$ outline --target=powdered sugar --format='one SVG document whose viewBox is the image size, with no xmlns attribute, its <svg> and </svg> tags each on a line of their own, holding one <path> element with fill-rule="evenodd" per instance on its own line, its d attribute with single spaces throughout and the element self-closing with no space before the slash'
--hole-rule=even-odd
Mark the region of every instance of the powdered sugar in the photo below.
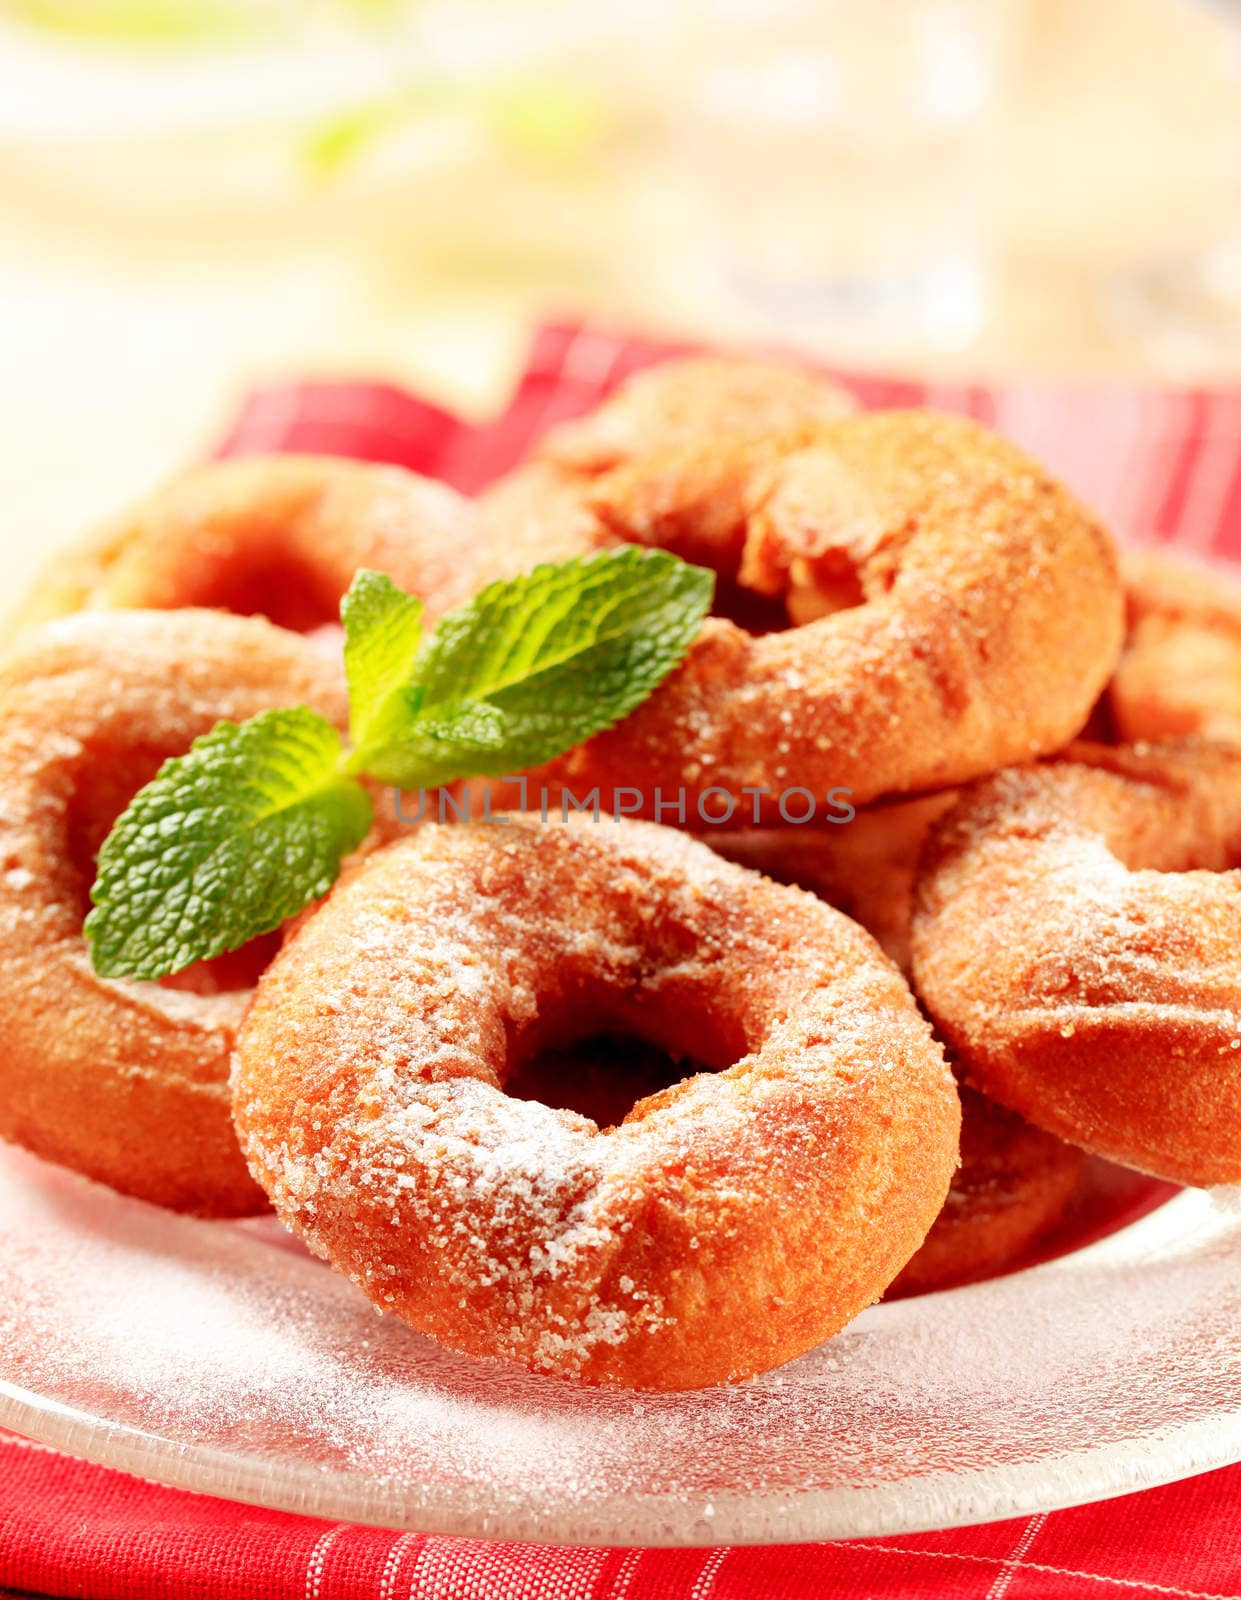
<svg viewBox="0 0 1241 1600">
<path fill-rule="evenodd" d="M 877 1308 L 824 1348 L 751 1384 L 690 1394 L 636 1396 L 573 1385 L 454 1355 L 373 1312 L 350 1285 L 286 1244 L 273 1223 L 208 1224 L 146 1208 L 20 1154 L 0 1151 L 0 1368 L 6 1421 L 156 1476 L 319 1514 L 492 1536 L 640 1542 L 810 1538 L 928 1525 L 1098 1494 L 1221 1458 L 1215 1430 L 1241 1425 L 1241 1359 L 1233 1332 L 1241 1312 L 1241 1221 L 1195 1193 L 1079 1255 L 985 1285 Z"/>
</svg>

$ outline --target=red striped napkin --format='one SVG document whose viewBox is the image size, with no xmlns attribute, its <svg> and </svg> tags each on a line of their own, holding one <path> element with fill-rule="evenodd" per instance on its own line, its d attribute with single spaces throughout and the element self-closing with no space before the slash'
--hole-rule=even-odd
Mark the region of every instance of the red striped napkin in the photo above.
<svg viewBox="0 0 1241 1600">
<path fill-rule="evenodd" d="M 1094 1506 L 953 1531 L 830 1544 L 672 1551 L 608 1550 L 495 1543 L 391 1532 L 267 1511 L 160 1487 L 0 1435 L 0 1584 L 22 1591 L 95 1600 L 824 1600 L 920 1600 L 933 1596 L 943 1600 L 1221 1600 L 1241 1594 L 1241 1466 Z"/>
<path fill-rule="evenodd" d="M 553 1548 L 393 1533 L 255 1509 L 146 1483 L 0 1434 L 0 1584 L 20 1591 L 103 1600 L 644 1600 L 727 1600 L 942 1596 L 970 1600 L 1040 1600 L 1076 1596 L 1241 1600 L 1241 1466 L 1098 1505 L 970 1528 L 876 1540 L 767 1548 L 661 1551 Z M 1052 466 L 1124 537 L 1241 558 L 1241 393 L 1036 385 L 944 386 L 839 374 L 867 405 L 927 404 L 969 413 L 1014 438 Z M 554 324 L 540 329 L 525 373 L 507 410 L 488 426 L 469 428 L 444 410 L 390 386 L 360 383 L 295 384 L 264 389 L 249 398 L 221 451 L 229 454 L 273 450 L 323 451 L 409 465 L 472 492 L 512 465 L 551 423 L 589 410 L 610 387 L 636 368 L 688 347 L 624 337 L 594 326 Z"/>
<path fill-rule="evenodd" d="M 996 386 L 926 383 L 833 371 L 867 407 L 923 405 L 969 414 L 1020 444 L 1064 478 L 1119 536 L 1131 541 L 1172 543 L 1194 552 L 1241 555 L 1241 389 L 1211 391 L 1128 386 L 1013 383 Z M 318 451 L 395 462 L 438 476 L 472 493 L 514 465 L 552 424 L 592 409 L 611 388 L 644 365 L 701 347 L 625 337 L 591 325 L 552 323 L 537 331 L 525 372 L 507 409 L 490 424 L 469 428 L 440 408 L 389 385 L 346 383 L 294 384 L 263 389 L 250 397 L 220 450 L 225 454 L 285 450 Z"/>
</svg>

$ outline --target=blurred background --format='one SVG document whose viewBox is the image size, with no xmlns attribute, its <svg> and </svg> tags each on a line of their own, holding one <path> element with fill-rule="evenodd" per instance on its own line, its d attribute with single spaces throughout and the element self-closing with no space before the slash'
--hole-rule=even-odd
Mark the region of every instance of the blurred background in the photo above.
<svg viewBox="0 0 1241 1600">
<path fill-rule="evenodd" d="M 10 579 L 17 584 L 53 548 L 211 444 L 248 383 L 296 373 L 387 376 L 478 415 L 502 403 L 539 316 L 590 313 L 645 330 L 799 346 L 855 369 L 1241 383 L 1241 4 L 1234 0 L 661 0 L 318 0 L 0 0 L 0 467 Z"/>
</svg>

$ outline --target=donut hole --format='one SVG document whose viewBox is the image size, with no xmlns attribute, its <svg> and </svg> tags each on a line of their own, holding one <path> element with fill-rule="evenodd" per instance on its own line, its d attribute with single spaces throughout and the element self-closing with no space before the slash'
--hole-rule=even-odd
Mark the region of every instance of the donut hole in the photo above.
<svg viewBox="0 0 1241 1600">
<path fill-rule="evenodd" d="M 833 613 L 862 606 L 891 584 L 866 575 L 846 551 L 833 549 L 818 557 L 795 556 L 789 561 L 781 555 L 772 560 L 762 551 L 741 554 L 737 563 L 716 560 L 708 563 L 717 576 L 710 615 L 731 622 L 753 635 L 769 634 L 799 627 Z M 690 552 L 684 558 L 701 561 L 702 552 Z"/>
<path fill-rule="evenodd" d="M 783 631 L 791 625 L 790 613 L 784 596 L 767 595 L 743 586 L 733 577 L 726 574 L 717 574 L 714 596 L 710 614 L 714 617 L 729 621 L 751 635 L 760 635 Z"/>
<path fill-rule="evenodd" d="M 550 1046 L 520 1062 L 505 1083 L 505 1091 L 513 1098 L 536 1101 L 553 1108 L 569 1110 L 587 1117 L 603 1128 L 619 1125 L 639 1101 L 705 1069 L 701 1063 L 683 1057 L 677 1058 L 654 1043 L 628 1031 L 609 1030 Z"/>
<path fill-rule="evenodd" d="M 258 615 L 290 631 L 307 634 L 339 623 L 339 596 L 335 584 L 325 584 L 306 562 L 299 561 L 284 551 L 255 551 L 246 559 L 237 558 L 205 575 L 193 596 L 182 599 L 181 603 L 223 610 L 242 616 Z"/>
<path fill-rule="evenodd" d="M 814 563 L 799 557 L 791 563 L 784 600 L 788 626 L 802 626 L 829 615 L 864 605 L 869 599 L 860 569 L 847 561 L 841 552 L 832 552 L 833 558 Z"/>
<path fill-rule="evenodd" d="M 136 793 L 153 779 L 170 752 L 154 746 L 135 745 L 123 752 L 111 748 L 88 753 L 76 779 L 66 812 L 66 854 L 77 880 L 78 897 L 83 917 L 90 908 L 90 889 L 95 877 L 98 854 L 117 817 L 122 813 Z"/>
<path fill-rule="evenodd" d="M 644 1099 L 699 1073 L 725 1070 L 743 1057 L 751 1046 L 740 1018 L 732 1016 L 727 1006 L 704 1004 L 700 995 L 635 991 L 622 997 L 601 984 L 590 982 L 572 985 L 544 1003 L 537 1021 L 510 1040 L 503 1086 L 508 1095 L 585 1115 L 602 1128 L 617 1126 Z"/>
<path fill-rule="evenodd" d="M 69 898 L 83 922 L 91 908 L 90 890 L 96 875 L 98 854 L 114 823 L 136 793 L 154 777 L 171 752 L 147 746 L 137 746 L 127 751 L 101 753 L 85 763 L 69 799 L 65 820 L 65 854 L 72 877 Z M 279 930 L 248 942 L 239 949 L 193 965 L 159 981 L 163 987 L 207 996 L 251 990 L 278 950 L 282 937 Z"/>
</svg>

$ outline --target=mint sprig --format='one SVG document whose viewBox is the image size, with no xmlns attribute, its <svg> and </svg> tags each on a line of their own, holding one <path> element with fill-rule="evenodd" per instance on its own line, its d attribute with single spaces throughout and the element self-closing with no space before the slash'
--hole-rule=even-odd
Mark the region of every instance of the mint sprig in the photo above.
<svg viewBox="0 0 1241 1600">
<path fill-rule="evenodd" d="M 360 570 L 342 603 L 351 748 L 324 717 L 304 706 L 266 712 L 241 724 L 221 722 L 182 756 L 167 762 L 118 819 L 103 846 L 85 930 L 96 972 L 106 977 L 158 978 L 238 947 L 279 925 L 329 889 L 344 856 L 361 842 L 371 823 L 371 806 L 361 775 L 412 789 L 537 766 L 617 722 L 640 704 L 684 656 L 711 604 L 714 575 L 661 551 L 627 547 L 536 569 L 525 576 L 491 585 L 423 638 L 420 603 L 378 573 Z"/>
</svg>

